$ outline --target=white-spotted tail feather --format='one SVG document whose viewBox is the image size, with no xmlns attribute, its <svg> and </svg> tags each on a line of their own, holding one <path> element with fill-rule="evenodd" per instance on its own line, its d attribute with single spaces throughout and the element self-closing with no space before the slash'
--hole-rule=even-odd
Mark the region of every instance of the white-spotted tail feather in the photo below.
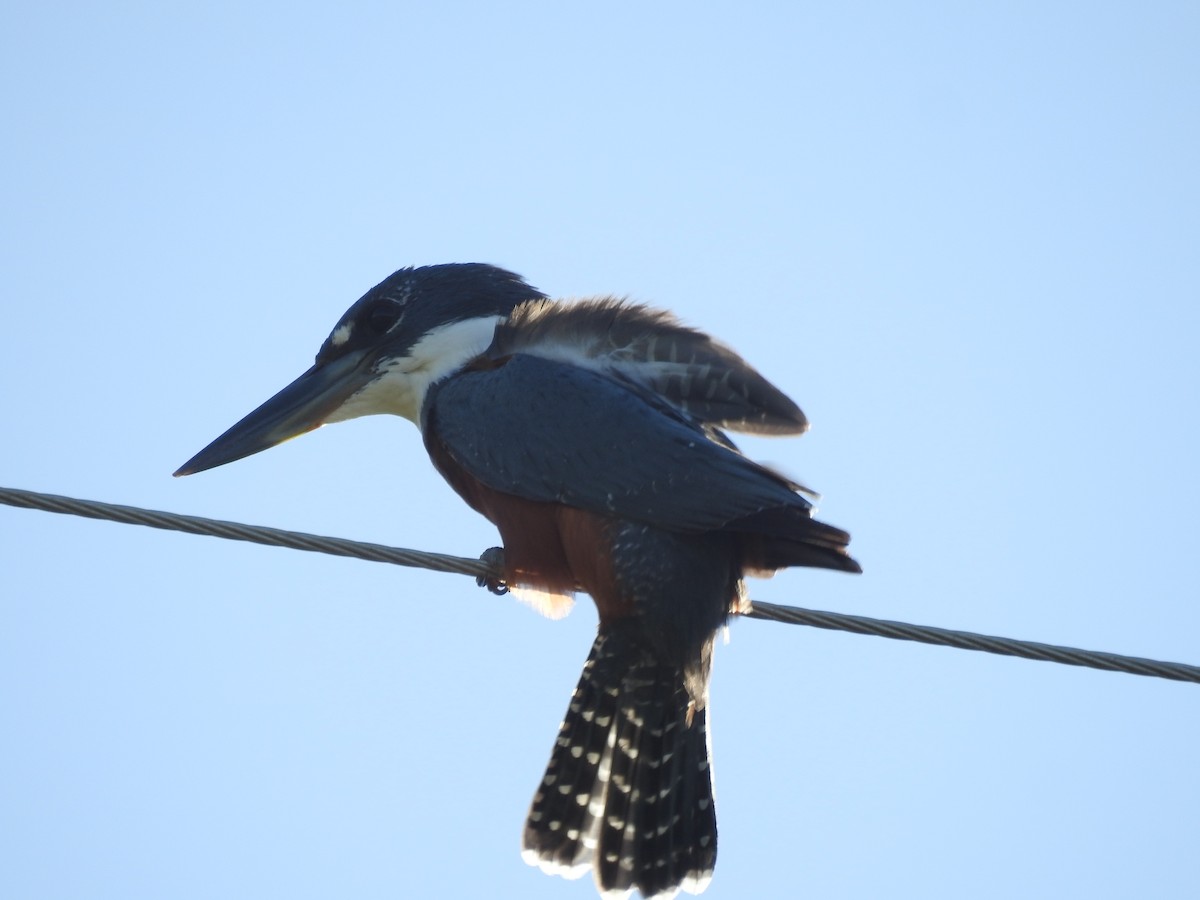
<svg viewBox="0 0 1200 900">
<path fill-rule="evenodd" d="M 548 873 L 575 879 L 591 868 L 602 897 L 627 897 L 635 889 L 645 898 L 670 899 L 682 889 L 696 894 L 707 886 L 715 864 L 717 835 L 708 746 L 707 710 L 691 701 L 680 668 L 655 662 L 640 645 L 614 627 L 602 626 L 561 726 L 548 768 L 531 807 L 524 834 L 522 859 Z"/>
</svg>

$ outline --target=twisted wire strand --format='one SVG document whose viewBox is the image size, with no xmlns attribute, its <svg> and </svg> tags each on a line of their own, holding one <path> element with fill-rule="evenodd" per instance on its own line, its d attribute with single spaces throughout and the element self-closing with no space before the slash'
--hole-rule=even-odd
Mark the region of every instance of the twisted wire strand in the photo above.
<svg viewBox="0 0 1200 900">
<path fill-rule="evenodd" d="M 499 578 L 499 571 L 479 560 L 179 514 L 9 488 L 0 488 L 0 504 L 256 543 L 478 577 Z M 1200 684 L 1200 667 L 1108 653 L 838 613 L 756 602 L 749 611 L 742 614 L 746 617 L 964 649 Z"/>
<path fill-rule="evenodd" d="M 858 616 L 754 602 L 751 617 L 774 621 L 924 643 L 1057 663 L 1188 682 L 1200 683 L 1200 667 L 1181 663 L 1166 662 L 1099 651 L 1092 651 L 1075 648 Z"/>
<path fill-rule="evenodd" d="M 492 568 L 478 560 L 272 528 L 74 498 L 15 489 L 0 488 L 0 504 L 162 529 L 281 547 L 474 576 L 497 576 Z"/>
</svg>

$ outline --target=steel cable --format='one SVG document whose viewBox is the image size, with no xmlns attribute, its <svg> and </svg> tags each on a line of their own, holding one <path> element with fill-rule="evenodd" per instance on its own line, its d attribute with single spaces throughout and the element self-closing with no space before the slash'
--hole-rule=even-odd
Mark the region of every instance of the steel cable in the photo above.
<svg viewBox="0 0 1200 900">
<path fill-rule="evenodd" d="M 480 560 L 198 517 L 8 488 L 0 488 L 0 504 L 263 544 L 479 577 L 498 578 L 498 572 Z M 897 639 L 1180 681 L 1200 683 L 1200 667 L 1189 665 L 912 624 L 758 602 L 752 604 L 745 617 Z"/>
</svg>

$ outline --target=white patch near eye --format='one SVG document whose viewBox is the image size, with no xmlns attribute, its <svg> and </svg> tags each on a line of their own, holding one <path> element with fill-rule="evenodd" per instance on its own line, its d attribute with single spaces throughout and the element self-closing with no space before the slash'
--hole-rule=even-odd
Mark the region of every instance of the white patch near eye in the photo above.
<svg viewBox="0 0 1200 900">
<path fill-rule="evenodd" d="M 335 329 L 329 338 L 334 347 L 339 347 L 345 344 L 350 338 L 354 325 L 350 322 L 346 322 Z"/>
<path fill-rule="evenodd" d="M 496 325 L 503 317 L 495 316 L 465 320 L 438 327 L 430 331 L 415 344 L 406 356 L 380 359 L 376 364 L 377 376 L 349 398 L 325 420 L 330 423 L 373 414 L 392 414 L 407 418 L 419 427 L 421 408 L 430 385 L 456 372 L 485 349 L 493 339 Z"/>
</svg>

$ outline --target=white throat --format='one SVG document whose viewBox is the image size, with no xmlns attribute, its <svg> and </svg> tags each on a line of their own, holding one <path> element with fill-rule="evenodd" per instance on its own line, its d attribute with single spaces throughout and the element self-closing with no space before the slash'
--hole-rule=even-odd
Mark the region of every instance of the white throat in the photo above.
<svg viewBox="0 0 1200 900">
<path fill-rule="evenodd" d="M 482 353 L 493 340 L 496 325 L 503 317 L 494 316 L 470 319 L 449 324 L 432 330 L 413 346 L 407 356 L 382 361 L 373 380 L 350 397 L 326 419 L 327 424 L 373 414 L 392 414 L 407 418 L 419 427 L 421 409 L 429 387 L 459 369 L 470 360 Z"/>
</svg>

